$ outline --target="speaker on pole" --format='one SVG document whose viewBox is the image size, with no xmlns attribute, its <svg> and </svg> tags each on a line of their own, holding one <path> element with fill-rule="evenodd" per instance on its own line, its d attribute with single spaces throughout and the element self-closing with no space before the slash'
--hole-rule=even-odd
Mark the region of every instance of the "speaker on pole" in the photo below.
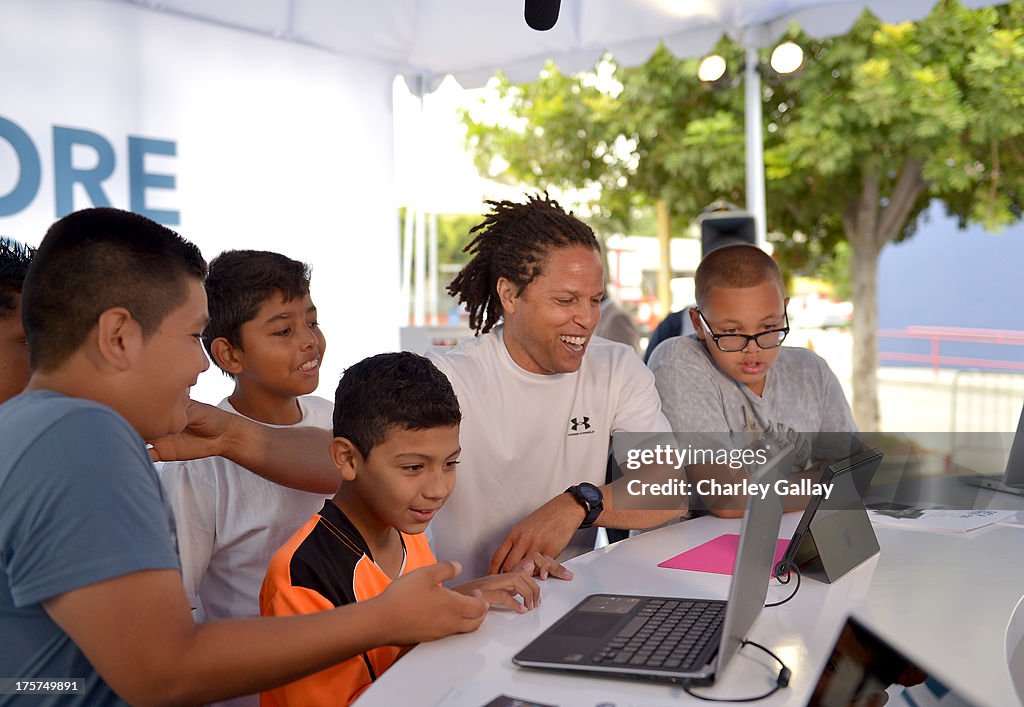
<svg viewBox="0 0 1024 707">
<path fill-rule="evenodd" d="M 754 217 L 747 212 L 735 210 L 705 212 L 700 218 L 701 234 L 701 258 L 705 257 L 711 251 L 723 246 L 737 244 L 745 244 L 756 245 L 756 233 Z"/>
</svg>

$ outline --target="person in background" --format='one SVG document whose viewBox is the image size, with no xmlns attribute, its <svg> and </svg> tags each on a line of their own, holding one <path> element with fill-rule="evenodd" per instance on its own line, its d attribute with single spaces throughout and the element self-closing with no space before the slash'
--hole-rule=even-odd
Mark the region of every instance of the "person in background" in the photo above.
<svg viewBox="0 0 1024 707">
<path fill-rule="evenodd" d="M 693 308 L 687 307 L 670 313 L 659 323 L 650 336 L 644 355 L 644 362 L 649 364 L 651 356 L 657 347 L 663 342 L 674 337 L 689 335 L 695 333 L 690 318 L 690 312 Z"/>
<path fill-rule="evenodd" d="M 630 346 L 638 355 L 640 352 L 640 332 L 630 316 L 615 299 L 610 296 L 606 291 L 601 304 L 599 321 L 593 335 Z"/>
</svg>

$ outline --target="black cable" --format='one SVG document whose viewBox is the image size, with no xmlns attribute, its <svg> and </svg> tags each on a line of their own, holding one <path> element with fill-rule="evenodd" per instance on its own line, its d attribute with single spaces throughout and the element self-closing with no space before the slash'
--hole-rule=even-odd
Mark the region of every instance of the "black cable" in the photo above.
<svg viewBox="0 0 1024 707">
<path fill-rule="evenodd" d="M 799 569 L 795 563 L 789 560 L 782 560 L 775 566 L 775 577 L 778 581 L 780 585 L 787 585 L 791 579 L 792 573 L 796 574 L 797 581 L 793 592 L 786 598 L 777 602 L 765 604 L 765 608 L 775 607 L 786 603 L 794 597 L 800 588 L 801 578 L 801 574 Z"/>
<path fill-rule="evenodd" d="M 368 670 L 369 675 L 371 683 L 376 682 L 377 676 L 370 660 L 369 656 L 367 652 L 363 652 L 361 655 L 364 662 Z"/>
<path fill-rule="evenodd" d="M 744 640 L 740 646 L 751 645 L 762 650 L 768 654 L 780 664 L 781 668 L 777 678 L 776 685 L 769 691 L 761 695 L 751 697 L 739 698 L 717 698 L 699 695 L 693 692 L 689 685 L 684 684 L 682 687 L 686 694 L 704 701 L 721 702 L 734 702 L 739 703 L 759 701 L 772 695 L 779 690 L 788 686 L 791 676 L 791 671 L 778 656 L 761 644 L 749 640 Z"/>
</svg>

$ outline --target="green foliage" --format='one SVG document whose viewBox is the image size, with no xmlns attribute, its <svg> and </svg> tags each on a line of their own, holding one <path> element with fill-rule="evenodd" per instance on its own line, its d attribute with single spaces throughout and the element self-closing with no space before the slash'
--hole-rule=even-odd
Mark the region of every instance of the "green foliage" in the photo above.
<svg viewBox="0 0 1024 707">
<path fill-rule="evenodd" d="M 787 233 L 797 229 L 834 241 L 846 235 L 842 215 L 851 213 L 869 178 L 878 178 L 880 221 L 892 201 L 900 198 L 895 185 L 906 165 L 916 165 L 926 190 L 907 211 L 894 233 L 877 233 L 880 241 L 912 235 L 918 225 L 917 216 L 930 199 L 941 199 L 962 224 L 973 221 L 994 229 L 1018 219 L 1022 176 L 1020 136 L 1024 127 L 1016 115 L 1024 96 L 1024 72 L 1020 71 L 1024 42 L 1019 28 L 1024 8 L 1020 1 L 996 8 L 969 10 L 952 1 L 941 2 L 930 16 L 915 24 L 885 25 L 866 13 L 846 36 L 809 42 L 809 58 L 803 73 L 785 85 L 786 119 L 777 123 L 765 153 L 771 227 Z M 779 119 L 778 109 L 766 112 L 770 121 Z"/>
<path fill-rule="evenodd" d="M 464 265 L 469 259 L 469 255 L 462 250 L 473 240 L 469 230 L 484 220 L 482 215 L 448 214 L 438 215 L 438 246 L 440 263 Z"/>
</svg>

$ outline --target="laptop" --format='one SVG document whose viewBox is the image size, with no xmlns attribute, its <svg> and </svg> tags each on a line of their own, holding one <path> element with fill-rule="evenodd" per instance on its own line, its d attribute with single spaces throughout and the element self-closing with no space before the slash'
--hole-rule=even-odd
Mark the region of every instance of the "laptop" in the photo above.
<svg viewBox="0 0 1024 707">
<path fill-rule="evenodd" d="M 988 489 L 1024 496 L 1024 406 L 1022 410 L 1015 436 L 1012 443 L 1005 470 L 1004 475 L 981 475 L 975 474 L 956 477 L 963 483 Z"/>
<path fill-rule="evenodd" d="M 785 573 L 784 563 L 791 562 L 810 577 L 831 582 L 879 552 L 879 546 L 863 504 L 874 476 L 885 454 L 879 448 L 872 448 L 826 466 L 818 482 L 832 487 L 829 496 L 818 494 L 810 498 L 783 556 L 775 568 L 776 576 Z"/>
<path fill-rule="evenodd" d="M 514 657 L 512 662 L 523 667 L 549 669 L 622 678 L 709 685 L 737 651 L 762 608 L 767 593 L 783 510 L 782 498 L 770 491 L 765 499 L 750 495 L 741 527 L 739 546 L 727 601 L 677 597 L 657 597 L 638 595 L 597 594 L 588 596 Z M 754 483 L 768 483 L 771 487 L 792 465 L 796 447 L 786 444 L 755 474 Z"/>
<path fill-rule="evenodd" d="M 974 703 L 950 688 L 941 677 L 918 664 L 850 615 L 838 636 L 807 703 L 807 707 L 849 707 L 853 705 L 884 705 L 905 707 L 973 707 Z"/>
</svg>

